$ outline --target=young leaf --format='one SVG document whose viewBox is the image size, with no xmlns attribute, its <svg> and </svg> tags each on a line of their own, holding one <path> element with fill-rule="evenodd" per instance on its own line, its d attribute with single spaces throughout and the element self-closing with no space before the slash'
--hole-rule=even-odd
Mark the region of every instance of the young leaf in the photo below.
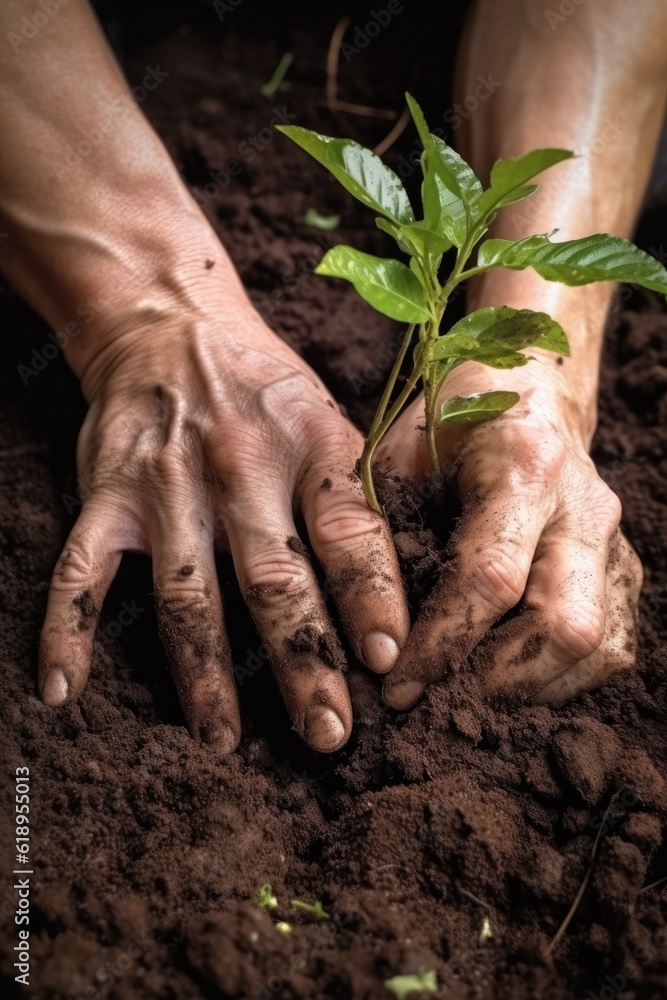
<svg viewBox="0 0 667 1000">
<path fill-rule="evenodd" d="M 469 229 L 469 219 L 464 200 L 443 182 L 436 168 L 437 153 L 423 153 L 420 161 L 424 177 L 421 192 L 425 227 L 440 234 L 458 248 L 463 244 Z"/>
<path fill-rule="evenodd" d="M 424 212 L 424 221 L 426 228 L 445 236 L 459 248 L 466 238 L 472 222 L 477 218 L 477 205 L 482 195 L 481 184 L 468 164 L 440 138 L 430 133 L 420 106 L 410 94 L 406 93 L 406 100 L 425 151 L 421 159 L 424 182 L 422 188 L 422 197 Z"/>
<path fill-rule="evenodd" d="M 488 240 L 479 248 L 478 267 L 502 267 L 519 270 L 530 266 L 544 278 L 575 287 L 597 281 L 621 281 L 634 283 L 667 295 L 667 271 L 656 259 L 622 238 L 607 234 L 599 234 L 576 240 L 552 243 L 546 235 L 533 236 L 517 242 L 499 239 Z"/>
<path fill-rule="evenodd" d="M 432 137 L 437 156 L 436 163 L 436 170 L 443 183 L 463 201 L 470 214 L 470 219 L 475 220 L 479 215 L 479 205 L 483 192 L 481 184 L 472 169 L 464 159 L 440 138 L 434 135 Z"/>
<path fill-rule="evenodd" d="M 428 230 L 423 223 L 417 222 L 407 225 L 398 225 L 389 220 L 379 217 L 375 221 L 378 228 L 392 236 L 396 241 L 400 249 L 413 256 L 418 256 L 426 260 L 438 260 L 452 245 L 451 241 L 433 231 Z"/>
<path fill-rule="evenodd" d="M 328 250 L 315 270 L 316 274 L 342 278 L 351 282 L 359 294 L 371 305 L 381 313 L 393 319 L 409 323 L 424 323 L 429 315 L 422 288 L 418 280 L 406 265 L 397 260 L 376 257 L 362 252 L 346 245 L 339 245 Z"/>
<path fill-rule="evenodd" d="M 276 126 L 277 130 L 286 135 L 328 169 L 351 194 L 368 207 L 400 224 L 409 224 L 415 220 L 407 194 L 400 178 L 373 153 L 352 140 L 338 139 L 322 135 L 299 126 Z"/>
<path fill-rule="evenodd" d="M 526 309 L 518 310 L 504 306 L 482 308 L 468 315 L 454 325 L 444 339 L 447 340 L 450 336 L 462 334 L 475 338 L 480 353 L 511 353 L 530 346 L 535 346 L 569 356 L 570 351 L 566 335 L 561 326 L 547 314 Z"/>
<path fill-rule="evenodd" d="M 536 185 L 526 186 L 526 182 L 557 163 L 575 156 L 572 152 L 564 149 L 536 149 L 520 157 L 497 160 L 491 170 L 489 187 L 483 194 L 479 204 L 480 214 L 485 217 L 499 209 L 531 195 L 537 189 Z"/>
<path fill-rule="evenodd" d="M 517 403 L 521 397 L 516 392 L 498 391 L 466 396 L 455 396 L 446 401 L 441 407 L 440 420 L 459 425 L 469 425 L 481 423 L 499 416 Z"/>
<path fill-rule="evenodd" d="M 404 1000 L 411 992 L 436 992 L 438 988 L 436 972 L 432 969 L 424 973 L 408 975 L 398 975 L 384 981 L 385 987 L 399 1000 Z"/>
</svg>

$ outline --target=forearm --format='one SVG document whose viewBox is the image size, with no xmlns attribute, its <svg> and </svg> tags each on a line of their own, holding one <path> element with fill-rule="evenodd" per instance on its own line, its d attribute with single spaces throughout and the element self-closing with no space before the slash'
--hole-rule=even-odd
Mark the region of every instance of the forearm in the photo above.
<svg viewBox="0 0 667 1000">
<path fill-rule="evenodd" d="M 570 148 L 580 155 L 555 167 L 542 177 L 537 195 L 500 212 L 491 234 L 513 240 L 558 229 L 557 240 L 576 239 L 599 231 L 630 236 L 648 179 L 664 115 L 667 65 L 663 40 L 667 31 L 667 7 L 649 2 L 633 4 L 587 0 L 568 17 L 548 20 L 548 0 L 480 0 L 469 22 L 462 45 L 457 76 L 458 101 L 473 93 L 478 75 L 491 76 L 497 87 L 464 122 L 457 139 L 457 145 L 483 179 L 497 158 L 520 155 L 533 148 L 550 146 Z M 553 356 L 531 351 L 539 360 L 511 374 L 512 386 L 529 388 L 543 376 L 570 408 L 587 444 L 594 429 L 598 366 L 605 318 L 614 287 L 608 284 L 575 289 L 545 281 L 531 271 L 515 272 L 500 270 L 480 278 L 470 290 L 470 308 L 501 304 L 547 310 L 565 326 L 572 346 L 572 359 L 557 367 Z"/>
<path fill-rule="evenodd" d="M 8 42 L 0 47 L 0 111 L 3 121 L 3 142 L 0 148 L 0 218 L 9 236 L 0 255 L 0 267 L 19 293 L 57 330 L 76 320 L 85 333 L 69 343 L 65 354 L 79 376 L 109 336 L 123 334 L 123 316 L 157 318 L 172 310 L 195 310 L 207 299 L 213 276 L 205 265 L 208 256 L 220 264 L 215 274 L 216 289 L 227 281 L 237 295 L 241 287 L 215 235 L 184 187 L 166 151 L 133 100 L 86 0 L 70 0 L 32 39 L 15 50 Z M 0 37 L 4 38 L 19 25 L 26 8 L 19 0 L 11 0 L 0 5 Z M 77 313 L 77 306 L 93 297 L 102 308 Z M 152 67 L 156 71 L 148 82 L 155 89 L 168 68 Z"/>
</svg>

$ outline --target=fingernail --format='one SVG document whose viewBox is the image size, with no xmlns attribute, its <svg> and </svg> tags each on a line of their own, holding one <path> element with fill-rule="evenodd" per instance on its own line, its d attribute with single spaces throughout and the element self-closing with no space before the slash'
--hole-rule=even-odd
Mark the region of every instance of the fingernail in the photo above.
<svg viewBox="0 0 667 1000">
<path fill-rule="evenodd" d="M 237 736 L 232 728 L 228 723 L 218 722 L 213 724 L 200 727 L 200 737 L 202 741 L 216 750 L 223 755 L 227 755 L 231 753 L 236 749 L 238 742 Z"/>
<path fill-rule="evenodd" d="M 395 640 L 389 635 L 380 631 L 371 631 L 364 639 L 362 645 L 363 658 L 368 667 L 378 673 L 385 673 L 392 669 L 398 658 L 400 650 Z"/>
<path fill-rule="evenodd" d="M 332 752 L 344 744 L 346 737 L 344 725 L 338 715 L 331 709 L 321 706 L 317 706 L 310 709 L 305 717 L 304 735 L 308 743 L 315 749 L 322 752 Z"/>
<path fill-rule="evenodd" d="M 61 705 L 66 701 L 68 693 L 68 683 L 62 670 L 58 668 L 50 670 L 47 675 L 41 690 L 41 696 L 44 703 L 51 707 L 57 707 Z"/>
<path fill-rule="evenodd" d="M 406 681 L 389 685 L 385 683 L 383 690 L 383 695 L 386 702 L 393 708 L 399 711 L 405 711 L 414 706 L 424 693 L 425 689 L 424 685 L 418 681 Z"/>
</svg>

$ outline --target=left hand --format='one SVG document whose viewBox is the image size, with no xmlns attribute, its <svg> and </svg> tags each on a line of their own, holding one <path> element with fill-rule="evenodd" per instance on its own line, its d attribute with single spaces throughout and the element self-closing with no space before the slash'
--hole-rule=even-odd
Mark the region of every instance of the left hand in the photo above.
<svg viewBox="0 0 667 1000">
<path fill-rule="evenodd" d="M 522 392 L 520 402 L 500 418 L 469 428 L 441 425 L 437 444 L 442 470 L 450 474 L 463 506 L 463 514 L 449 544 L 451 558 L 384 684 L 385 699 L 395 709 L 406 710 L 418 701 L 427 685 L 462 667 L 470 653 L 478 647 L 485 691 L 523 693 L 540 702 L 556 701 L 602 684 L 614 671 L 634 665 L 636 612 L 642 577 L 640 560 L 620 531 L 621 503 L 599 476 L 588 453 L 573 410 L 560 399 L 547 377 Z M 419 398 L 396 422 L 378 451 L 378 464 L 382 468 L 419 481 L 429 473 L 425 442 L 423 398 Z M 487 370 L 480 383 L 480 365 L 466 365 L 453 374 L 446 387 L 446 396 L 487 390 L 498 375 Z M 496 629 L 493 624 L 521 602 L 522 613 Z"/>
</svg>

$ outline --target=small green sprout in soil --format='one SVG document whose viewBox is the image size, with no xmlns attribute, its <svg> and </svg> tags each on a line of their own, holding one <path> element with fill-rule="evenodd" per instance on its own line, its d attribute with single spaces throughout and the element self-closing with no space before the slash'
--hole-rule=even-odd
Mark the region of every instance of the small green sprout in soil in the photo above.
<svg viewBox="0 0 667 1000">
<path fill-rule="evenodd" d="M 286 935 L 290 934 L 292 931 L 292 926 L 288 923 L 284 921 L 279 921 L 274 925 L 276 930 L 280 933 Z"/>
<path fill-rule="evenodd" d="M 284 78 L 293 61 L 293 53 L 287 52 L 281 58 L 271 78 L 268 82 L 261 86 L 260 91 L 262 95 L 268 98 L 273 98 L 277 92 L 288 88 L 289 84 L 284 82 Z"/>
<path fill-rule="evenodd" d="M 439 405 L 440 393 L 451 371 L 470 360 L 501 370 L 526 365 L 531 359 L 521 351 L 533 347 L 569 356 L 568 338 L 559 324 L 546 313 L 500 306 L 477 309 L 442 334 L 441 325 L 449 298 L 460 283 L 496 268 L 521 270 L 531 266 L 542 278 L 574 286 L 600 281 L 627 281 L 667 294 L 667 270 L 654 258 L 618 236 L 600 234 L 554 244 L 546 233 L 518 240 L 483 239 L 497 211 L 531 196 L 538 188 L 533 179 L 547 169 L 575 155 L 565 149 L 537 149 L 516 158 L 499 159 L 491 169 L 489 186 L 485 190 L 469 165 L 441 139 L 429 131 L 421 108 L 410 95 L 405 95 L 422 144 L 422 218 L 416 218 L 402 180 L 373 153 L 352 140 L 332 138 L 298 126 L 276 126 L 331 172 L 347 191 L 376 213 L 376 226 L 391 236 L 410 263 L 374 256 L 342 244 L 327 251 L 315 272 L 348 280 L 368 303 L 384 315 L 408 325 L 366 440 L 360 467 L 364 490 L 369 506 L 379 512 L 371 465 L 376 447 L 418 388 L 424 388 L 428 453 L 433 472 L 439 471 L 435 432 L 442 421 L 466 426 L 498 417 L 519 401 L 518 393 L 506 391 L 451 398 Z M 399 392 L 397 381 L 411 347 L 412 368 Z"/>
<path fill-rule="evenodd" d="M 341 218 L 339 214 L 334 214 L 327 216 L 320 214 L 316 209 L 311 207 L 304 213 L 303 222 L 306 224 L 325 231 L 331 231 L 335 229 L 339 226 Z"/>
<path fill-rule="evenodd" d="M 384 981 L 385 986 L 398 1000 L 402 1000 L 411 993 L 416 992 L 437 992 L 437 979 L 435 971 L 431 970 L 422 974 L 404 975 L 398 975 Z"/>
<path fill-rule="evenodd" d="M 260 908 L 269 909 L 275 909 L 278 905 L 277 899 L 273 893 L 271 885 L 267 883 L 260 888 L 258 895 L 258 904 Z"/>
<path fill-rule="evenodd" d="M 318 919 L 325 920 L 329 920 L 330 916 L 324 909 L 321 902 L 317 900 L 313 905 L 296 899 L 292 899 L 290 904 L 294 907 L 307 912 L 311 914 Z"/>
</svg>

